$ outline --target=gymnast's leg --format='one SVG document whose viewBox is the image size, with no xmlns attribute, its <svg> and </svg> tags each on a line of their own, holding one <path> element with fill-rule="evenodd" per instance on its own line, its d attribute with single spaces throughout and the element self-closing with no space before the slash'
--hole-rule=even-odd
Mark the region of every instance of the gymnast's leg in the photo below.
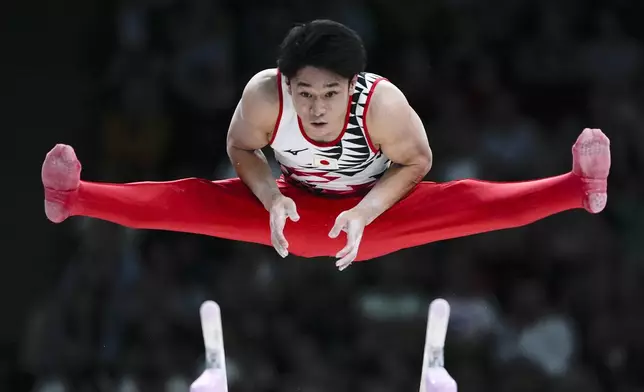
<svg viewBox="0 0 644 392">
<path fill-rule="evenodd" d="M 579 137 L 573 147 L 573 171 L 554 177 L 522 182 L 503 183 L 474 180 L 465 180 L 442 183 L 422 182 L 413 192 L 382 215 L 366 228 L 356 260 L 370 259 L 401 249 L 447 239 L 526 225 L 554 214 L 573 209 L 584 208 L 592 213 L 598 213 L 605 207 L 607 196 L 607 179 L 610 167 L 610 148 L 608 138 L 599 130 L 586 129 Z"/>
<path fill-rule="evenodd" d="M 51 221 L 58 223 L 71 216 L 84 216 L 104 220 L 128 227 L 140 229 L 154 229 L 201 234 L 223 238 L 270 245 L 268 213 L 244 184 L 238 179 L 225 180 L 213 182 L 201 179 L 191 178 L 165 182 L 145 182 L 122 184 L 99 183 L 80 180 L 81 165 L 71 146 L 57 145 L 47 155 L 42 167 L 42 179 L 45 190 L 45 213 Z"/>
</svg>

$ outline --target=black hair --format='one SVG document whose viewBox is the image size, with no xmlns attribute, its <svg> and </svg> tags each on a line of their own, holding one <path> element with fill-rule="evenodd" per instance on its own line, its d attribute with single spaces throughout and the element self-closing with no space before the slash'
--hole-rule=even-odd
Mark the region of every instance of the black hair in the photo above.
<svg viewBox="0 0 644 392">
<path fill-rule="evenodd" d="M 340 23 L 329 20 L 314 20 L 307 23 L 295 26 L 288 32 L 281 45 L 277 65 L 281 73 L 291 80 L 303 67 L 310 66 L 326 70 L 347 79 L 351 79 L 357 74 L 364 71 L 366 66 L 366 51 L 362 39 L 355 31 Z"/>
</svg>

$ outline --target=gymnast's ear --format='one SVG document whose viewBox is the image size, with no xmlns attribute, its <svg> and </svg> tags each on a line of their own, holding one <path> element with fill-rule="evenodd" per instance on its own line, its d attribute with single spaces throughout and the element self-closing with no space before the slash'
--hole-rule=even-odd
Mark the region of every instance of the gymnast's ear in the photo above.
<svg viewBox="0 0 644 392">
<path fill-rule="evenodd" d="M 357 79 L 358 75 L 354 75 L 349 81 L 349 94 L 352 95 L 355 91 L 355 86 L 357 82 Z"/>
<path fill-rule="evenodd" d="M 293 95 L 292 94 L 291 82 L 289 78 L 284 77 L 285 79 L 285 81 L 289 95 Z"/>
</svg>

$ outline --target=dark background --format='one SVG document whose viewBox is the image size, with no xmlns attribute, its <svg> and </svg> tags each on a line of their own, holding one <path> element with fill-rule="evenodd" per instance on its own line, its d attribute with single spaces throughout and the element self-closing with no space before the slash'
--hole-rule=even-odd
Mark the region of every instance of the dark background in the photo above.
<svg viewBox="0 0 644 392">
<path fill-rule="evenodd" d="M 65 0 L 54 2 L 8 2 L 2 6 L 2 133 L 11 139 L 3 156 L 4 271 L 1 278 L 0 375 L 1 391 L 185 391 L 204 363 L 197 306 L 207 298 L 222 305 L 231 391 L 410 391 L 418 388 L 427 305 L 438 295 L 451 301 L 453 314 L 448 335 L 447 366 L 463 391 L 642 391 L 644 358 L 643 263 L 644 213 L 643 28 L 644 3 L 636 1 L 466 0 L 329 0 L 310 4 L 303 1 L 150 0 L 95 1 Z M 44 155 L 57 141 L 73 145 L 84 166 L 84 179 L 115 182 L 190 177 L 224 178 L 232 175 L 223 144 L 229 119 L 245 82 L 257 71 L 274 66 L 277 45 L 293 23 L 325 16 L 346 23 L 361 33 L 369 49 L 369 70 L 384 75 L 400 87 L 424 120 L 436 162 L 427 180 L 442 181 L 467 177 L 504 181 L 538 178 L 570 171 L 572 143 L 584 127 L 600 127 L 611 138 L 613 159 L 607 210 L 595 217 L 583 211 L 567 212 L 526 227 L 437 243 L 363 263 L 338 274 L 331 260 L 280 259 L 272 249 L 183 234 L 127 230 L 104 222 L 76 218 L 55 226 L 43 216 L 40 168 Z"/>
</svg>

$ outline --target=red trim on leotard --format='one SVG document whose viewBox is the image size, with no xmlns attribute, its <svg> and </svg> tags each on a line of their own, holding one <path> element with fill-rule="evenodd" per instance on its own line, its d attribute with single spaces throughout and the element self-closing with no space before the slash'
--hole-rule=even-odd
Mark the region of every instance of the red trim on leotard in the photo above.
<svg viewBox="0 0 644 392">
<path fill-rule="evenodd" d="M 352 98 L 350 95 L 348 102 L 346 114 L 345 121 L 343 128 L 341 132 L 335 140 L 327 142 L 322 142 L 313 140 L 307 135 L 305 131 L 300 117 L 297 115 L 298 125 L 300 130 L 303 137 L 310 143 L 316 146 L 321 147 L 328 147 L 336 145 L 342 138 L 346 131 L 348 124 L 350 116 L 351 106 L 352 102 Z"/>
<path fill-rule="evenodd" d="M 278 68 L 277 73 L 277 82 L 279 101 L 279 110 L 278 114 L 272 135 L 269 142 L 269 145 L 272 145 L 276 137 L 278 129 L 280 124 L 283 111 L 283 95 L 282 82 L 281 73 Z"/>
<path fill-rule="evenodd" d="M 378 83 L 384 80 L 388 80 L 385 78 L 377 78 L 374 82 L 370 90 L 365 104 L 362 119 L 363 117 L 363 127 L 366 140 L 370 148 L 374 153 L 378 152 L 369 135 L 367 123 L 367 113 L 372 96 Z"/>
</svg>

